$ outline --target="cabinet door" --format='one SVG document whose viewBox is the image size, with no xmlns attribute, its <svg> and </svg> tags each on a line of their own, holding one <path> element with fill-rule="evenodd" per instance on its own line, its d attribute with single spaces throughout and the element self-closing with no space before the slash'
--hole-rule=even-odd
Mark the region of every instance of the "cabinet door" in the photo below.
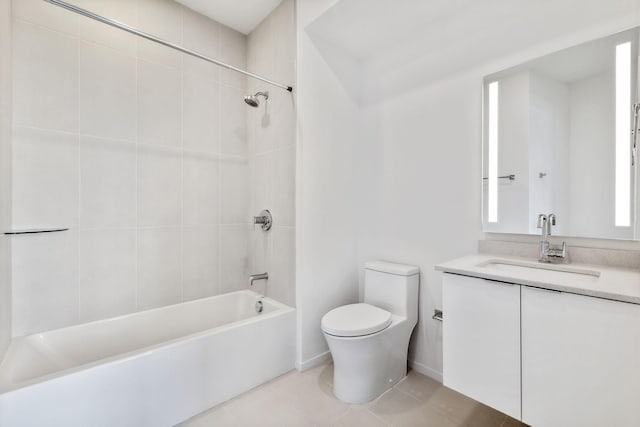
<svg viewBox="0 0 640 427">
<path fill-rule="evenodd" d="M 619 427 L 640 427 L 640 306 L 596 298 L 530 288 L 522 286 L 522 414 L 524 422 L 535 427 L 565 427 L 569 426 L 592 427 L 614 426 Z"/>
<path fill-rule="evenodd" d="M 517 419 L 521 418 L 520 379 L 520 286 L 506 283 L 449 274 L 445 274 L 443 284 L 443 379 L 446 386 L 507 414 Z"/>
</svg>

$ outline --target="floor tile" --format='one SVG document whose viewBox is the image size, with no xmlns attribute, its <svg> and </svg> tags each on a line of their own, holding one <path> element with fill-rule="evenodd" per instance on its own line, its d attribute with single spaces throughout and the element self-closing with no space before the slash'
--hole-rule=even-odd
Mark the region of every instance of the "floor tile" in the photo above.
<svg viewBox="0 0 640 427">
<path fill-rule="evenodd" d="M 313 420 L 308 417 L 292 402 L 285 396 L 269 384 L 256 389 L 238 397 L 225 404 L 226 408 L 232 415 L 237 426 L 242 427 L 259 426 L 264 427 L 307 426 L 313 424 Z"/>
<path fill-rule="evenodd" d="M 408 372 L 407 377 L 397 384 L 396 388 L 404 392 L 421 401 L 426 401 L 432 399 L 439 389 L 443 387 L 443 385 L 434 380 L 418 373 L 412 370 Z"/>
<path fill-rule="evenodd" d="M 527 427 L 529 426 L 519 421 L 508 416 L 507 416 L 504 421 L 501 427 Z"/>
<path fill-rule="evenodd" d="M 239 426 L 237 419 L 233 415 L 225 406 L 216 406 L 214 408 L 204 412 L 186 421 L 182 426 L 195 427 L 215 427 L 213 426 L 235 427 Z"/>
<path fill-rule="evenodd" d="M 505 418 L 505 415 L 473 400 L 457 392 L 442 386 L 432 395 L 429 401 L 430 404 L 436 407 L 449 418 L 466 427 L 500 427 Z"/>
<path fill-rule="evenodd" d="M 327 426 L 336 427 L 387 427 L 390 425 L 383 421 L 365 408 L 350 408 L 347 413 L 332 422 L 324 424 L 318 424 L 318 427 L 323 427 Z"/>
<path fill-rule="evenodd" d="M 374 402 L 369 405 L 369 410 L 384 421 L 393 426 L 404 426 L 411 427 L 415 426 L 430 427 L 460 427 L 460 425 L 449 418 L 437 407 L 428 402 L 422 402 L 399 390 L 394 388 L 384 394 Z"/>
<path fill-rule="evenodd" d="M 441 384 L 414 371 L 410 371 L 406 378 L 374 401 L 363 405 L 346 404 L 335 398 L 332 391 L 333 375 L 333 364 L 326 364 L 301 373 L 294 371 L 283 375 L 261 386 L 186 421 L 182 426 L 195 427 L 213 426 L 246 427 L 256 426 L 327 427 L 332 426 L 361 427 L 521 427 L 525 425 L 505 415 L 445 387 Z"/>
<path fill-rule="evenodd" d="M 286 398 L 288 402 L 292 404 L 299 410 L 303 412 L 308 419 L 320 424 L 329 422 L 345 414 L 349 411 L 349 406 L 334 397 L 331 386 L 323 380 L 323 371 L 316 369 L 298 376 L 294 380 L 280 383 L 274 385 Z"/>
</svg>

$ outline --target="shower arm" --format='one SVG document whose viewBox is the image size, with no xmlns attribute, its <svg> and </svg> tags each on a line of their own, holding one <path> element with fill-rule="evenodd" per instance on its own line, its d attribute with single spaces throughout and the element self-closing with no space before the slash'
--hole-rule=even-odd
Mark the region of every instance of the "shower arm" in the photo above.
<svg viewBox="0 0 640 427">
<path fill-rule="evenodd" d="M 49 3 L 75 13 L 122 30 L 159 44 L 203 60 L 259 80 L 291 92 L 293 91 L 293 87 L 287 85 L 281 84 L 266 78 L 204 55 L 144 32 L 135 28 L 111 19 L 99 15 L 87 10 L 65 2 L 60 0 L 42 0 Z"/>
</svg>

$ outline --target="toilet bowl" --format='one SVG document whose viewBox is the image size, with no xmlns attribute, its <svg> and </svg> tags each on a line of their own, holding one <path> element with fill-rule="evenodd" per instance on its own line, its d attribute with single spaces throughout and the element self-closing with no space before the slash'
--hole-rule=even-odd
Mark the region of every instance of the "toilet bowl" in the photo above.
<svg viewBox="0 0 640 427">
<path fill-rule="evenodd" d="M 321 325 L 334 362 L 334 393 L 338 399 L 348 403 L 361 404 L 373 400 L 406 376 L 408 346 L 411 333 L 417 322 L 418 308 L 419 267 L 378 261 L 365 263 L 365 281 L 363 302 L 341 306 L 330 311 L 323 316 Z"/>
</svg>

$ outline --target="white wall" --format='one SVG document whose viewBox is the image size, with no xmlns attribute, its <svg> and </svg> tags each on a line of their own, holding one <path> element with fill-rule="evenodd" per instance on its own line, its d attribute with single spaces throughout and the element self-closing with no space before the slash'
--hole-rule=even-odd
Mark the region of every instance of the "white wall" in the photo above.
<svg viewBox="0 0 640 427">
<path fill-rule="evenodd" d="M 449 77 L 420 81 L 409 94 L 391 99 L 379 99 L 375 107 L 367 107 L 369 111 L 378 110 L 378 114 L 371 115 L 365 125 L 385 130 L 381 134 L 385 167 L 384 182 L 380 190 L 385 196 L 375 208 L 383 212 L 384 221 L 376 229 L 377 250 L 367 249 L 368 256 L 392 259 L 420 265 L 422 274 L 420 308 L 420 322 L 412 343 L 411 363 L 419 370 L 438 378 L 442 369 L 441 323 L 431 320 L 433 309 L 441 307 L 441 274 L 433 271 L 434 265 L 441 261 L 476 252 L 476 239 L 483 237 L 480 214 L 481 113 L 481 93 L 483 76 L 549 52 L 627 28 L 631 22 L 640 23 L 638 3 L 619 2 L 620 15 L 599 19 L 594 12 L 577 27 L 572 14 L 566 13 L 564 20 L 573 26 L 551 40 L 535 38 L 516 52 L 498 57 L 488 55 L 484 61 Z M 583 245 L 626 247 L 626 243 L 580 240 Z M 529 241 L 527 236 L 512 236 L 513 240 Z M 475 56 L 483 47 L 474 45 Z"/>
<path fill-rule="evenodd" d="M 20 335 L 217 294 L 246 287 L 249 227 L 248 154 L 246 135 L 245 77 L 76 15 L 39 0 L 14 0 L 13 227 L 66 226 L 72 230 L 56 234 L 13 237 L 13 335 Z M 168 0 L 106 1 L 79 0 L 74 3 L 240 67 L 245 66 L 247 37 Z"/>
<path fill-rule="evenodd" d="M 6 231 L 10 226 L 11 204 L 11 49 L 11 0 L 0 0 L 0 231 Z M 9 239 L 5 236 L 0 236 L 0 362 L 3 357 L 11 336 L 11 272 Z"/>
<path fill-rule="evenodd" d="M 256 226 L 250 233 L 250 273 L 269 272 L 269 282 L 255 282 L 256 291 L 265 291 L 268 296 L 290 305 L 295 306 L 295 166 L 296 162 L 294 94 L 254 79 L 248 79 L 248 92 L 269 91 L 269 99 L 266 104 L 261 97 L 259 108 L 246 107 L 249 153 L 250 215 L 254 216 L 264 209 L 270 210 L 274 220 L 272 229 L 266 233 Z M 295 4 L 293 0 L 285 0 L 248 36 L 247 65 L 251 72 L 266 76 L 276 81 L 295 86 Z"/>
<path fill-rule="evenodd" d="M 330 37 L 315 43 L 322 36 L 309 37 L 304 28 L 335 2 L 300 1 L 298 6 L 299 162 L 298 252 L 299 366 L 327 351 L 319 329 L 319 318 L 330 308 L 355 300 L 352 282 L 366 260 L 380 258 L 415 264 L 421 267 L 420 322 L 412 340 L 411 363 L 422 372 L 438 377 L 442 369 L 441 324 L 431 319 L 434 308 L 441 308 L 441 275 L 432 269 L 438 262 L 475 252 L 478 239 L 483 237 L 481 222 L 481 145 L 482 77 L 544 54 L 618 31 L 640 22 L 640 10 L 635 0 L 553 2 L 535 3 L 535 15 L 521 3 L 499 2 L 492 6 L 482 5 L 482 16 L 499 20 L 500 25 L 485 32 L 486 22 L 468 13 L 465 6 L 456 10 L 464 17 L 448 27 L 446 19 L 434 26 L 443 30 L 441 36 L 431 34 L 431 27 L 393 29 L 402 22 L 391 21 L 384 33 L 392 47 L 374 52 L 369 59 L 337 51 L 341 40 Z M 337 25 L 346 25 L 334 33 L 350 38 L 349 24 L 366 19 L 370 10 L 395 11 L 394 7 L 368 8 L 363 1 L 349 17 L 328 11 L 327 33 Z M 637 248 L 637 243 L 580 240 L 584 244 Z M 351 47 L 367 42 L 366 34 L 354 34 Z M 503 7 L 516 8 L 513 19 L 505 19 Z M 536 236 L 506 236 L 514 240 L 536 241 Z M 465 30 L 479 22 L 484 28 L 476 32 Z M 359 94 L 358 72 L 366 78 Z M 405 38 L 387 38 L 401 31 Z M 351 244 L 358 238 L 357 249 Z M 581 10 L 578 20 L 574 10 Z"/>
<path fill-rule="evenodd" d="M 358 233 L 356 171 L 358 162 L 367 162 L 367 152 L 357 152 L 356 146 L 359 142 L 359 107 L 332 67 L 354 68 L 354 64 L 329 62 L 325 57 L 331 53 L 321 50 L 306 29 L 311 22 L 333 4 L 336 0 L 308 1 L 297 1 L 297 75 L 296 98 L 298 103 L 297 156 L 297 206 L 296 227 L 297 231 L 296 294 L 298 312 L 298 351 L 296 364 L 300 368 L 306 368 L 326 357 L 328 349 L 320 328 L 320 320 L 323 314 L 337 306 L 357 300 L 359 267 L 356 255 Z"/>
<path fill-rule="evenodd" d="M 481 107 L 482 76 L 462 75 L 441 81 L 437 85 L 425 86 L 395 99 L 365 109 L 366 122 L 377 128 L 378 142 L 382 147 L 381 187 L 377 188 L 378 198 L 369 211 L 378 213 L 378 221 L 368 232 L 376 235 L 374 242 L 361 239 L 359 267 L 365 259 L 382 259 L 420 266 L 421 274 L 419 325 L 413 336 L 410 358 L 418 369 L 438 377 L 442 361 L 440 324 L 431 318 L 435 308 L 441 308 L 440 274 L 434 271 L 433 266 L 439 262 L 474 252 L 481 234 L 480 201 L 481 147 L 478 136 L 481 126 L 481 116 L 470 106 Z"/>
</svg>

